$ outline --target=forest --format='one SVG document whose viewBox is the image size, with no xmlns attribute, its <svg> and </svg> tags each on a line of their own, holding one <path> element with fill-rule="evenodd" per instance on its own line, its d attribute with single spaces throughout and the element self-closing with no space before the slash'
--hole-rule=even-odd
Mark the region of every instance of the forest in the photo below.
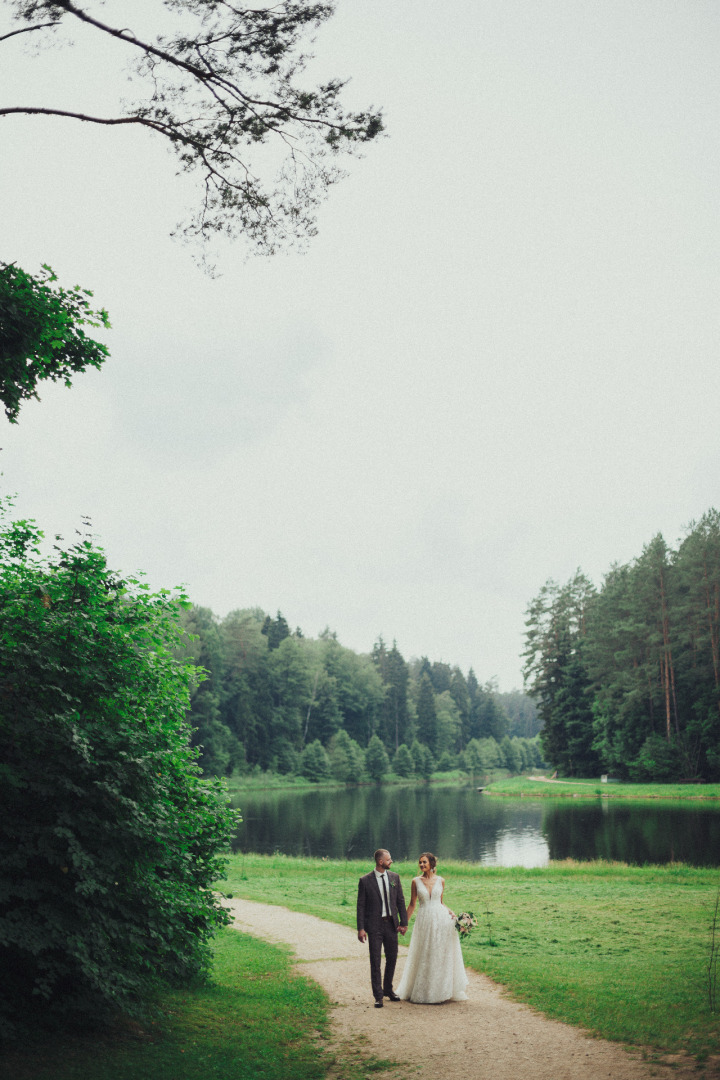
<svg viewBox="0 0 720 1080">
<path fill-rule="evenodd" d="M 478 775 L 499 767 L 515 773 L 543 764 L 538 738 L 539 720 L 534 702 L 519 690 L 500 695 L 492 681 L 481 685 L 471 668 L 466 677 L 458 666 L 423 658 L 406 661 L 395 642 L 390 648 L 380 637 L 369 654 L 360 654 L 340 644 L 336 634 L 327 629 L 314 640 L 291 628 L 280 611 L 274 618 L 258 608 L 238 610 L 219 620 L 208 608 L 193 606 L 183 617 L 188 642 L 185 657 L 207 674 L 192 690 L 190 720 L 203 771 L 209 776 L 261 770 L 300 775 L 314 781 L 330 778 L 350 783 L 365 779 L 379 780 L 391 770 L 396 776 L 427 778 L 436 770 L 464 769 Z"/>
<path fill-rule="evenodd" d="M 525 659 L 528 692 L 536 699 L 543 725 L 540 737 L 546 759 L 564 774 L 577 776 L 604 773 L 631 780 L 720 780 L 720 513 L 712 508 L 698 522 L 692 522 L 674 550 L 658 533 L 632 562 L 612 566 L 599 589 L 579 569 L 564 586 L 548 580 L 528 608 Z"/>
</svg>

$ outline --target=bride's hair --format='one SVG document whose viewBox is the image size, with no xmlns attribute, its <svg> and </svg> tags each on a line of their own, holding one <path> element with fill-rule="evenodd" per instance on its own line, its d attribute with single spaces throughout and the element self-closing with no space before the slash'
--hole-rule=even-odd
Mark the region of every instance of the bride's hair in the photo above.
<svg viewBox="0 0 720 1080">
<path fill-rule="evenodd" d="M 429 852 L 422 852 L 419 857 L 418 862 L 423 856 L 427 858 L 430 864 L 431 869 L 435 869 L 437 862 L 437 858 L 433 853 Z"/>
</svg>

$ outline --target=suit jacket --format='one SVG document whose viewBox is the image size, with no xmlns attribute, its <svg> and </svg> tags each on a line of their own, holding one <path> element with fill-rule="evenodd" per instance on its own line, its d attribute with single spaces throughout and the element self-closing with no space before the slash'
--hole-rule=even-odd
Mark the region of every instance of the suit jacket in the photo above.
<svg viewBox="0 0 720 1080">
<path fill-rule="evenodd" d="M 357 906 L 357 930 L 379 933 L 382 925 L 382 898 L 374 870 L 359 879 Z M 408 922 L 405 902 L 400 878 L 398 874 L 388 870 L 386 874 L 388 879 L 390 912 L 396 928 L 401 925 L 406 926 Z"/>
</svg>

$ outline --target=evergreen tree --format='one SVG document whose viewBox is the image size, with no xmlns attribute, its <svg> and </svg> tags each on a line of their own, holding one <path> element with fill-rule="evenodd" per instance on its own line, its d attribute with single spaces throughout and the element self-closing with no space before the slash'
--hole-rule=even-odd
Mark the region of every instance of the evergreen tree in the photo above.
<svg viewBox="0 0 720 1080">
<path fill-rule="evenodd" d="M 496 700 L 507 716 L 509 721 L 509 735 L 524 738 L 533 738 L 541 729 L 541 723 L 536 702 L 521 690 L 512 690 L 512 691 L 495 694 Z"/>
<path fill-rule="evenodd" d="M 329 778 L 331 774 L 331 763 L 326 751 L 318 739 L 305 746 L 300 757 L 300 767 L 301 775 L 314 782 Z"/>
<path fill-rule="evenodd" d="M 452 669 L 449 664 L 441 662 L 434 662 L 431 669 L 430 676 L 434 692 L 438 695 L 450 690 L 452 679 Z"/>
<path fill-rule="evenodd" d="M 572 775 L 594 774 L 600 765 L 593 744 L 593 706 L 586 657 L 589 608 L 596 594 L 590 581 L 578 571 L 566 586 L 560 587 L 554 582 L 547 583 L 528 610 L 525 677 L 532 680 L 530 691 L 538 701 L 543 724 L 541 739 L 545 756 L 555 766 Z"/>
<path fill-rule="evenodd" d="M 390 764 L 388 756 L 384 746 L 382 742 L 376 734 L 371 739 L 365 752 L 365 764 L 366 770 L 370 777 L 378 783 L 390 769 Z"/>
<path fill-rule="evenodd" d="M 419 741 L 425 745 L 434 753 L 438 738 L 438 723 L 434 691 L 428 674 L 423 674 L 420 681 L 417 699 L 417 731 Z"/>
<path fill-rule="evenodd" d="M 443 692 L 435 697 L 436 727 L 437 734 L 435 746 L 435 753 L 441 757 L 449 755 L 453 758 L 462 746 L 462 721 L 460 712 L 449 690 Z"/>
<path fill-rule="evenodd" d="M 683 738 L 686 775 L 692 775 L 699 770 L 710 779 L 720 779 L 720 513 L 713 509 L 689 527 L 688 534 L 679 549 L 675 563 L 679 593 L 677 604 L 679 619 L 684 632 L 687 653 L 684 668 L 683 707 L 682 712 L 684 723 Z M 698 750 L 696 764 L 691 760 L 694 747 Z"/>
<path fill-rule="evenodd" d="M 464 748 L 469 738 L 469 729 L 471 706 L 471 701 L 467 682 L 460 668 L 456 666 L 452 670 L 449 691 L 457 708 L 460 720 L 459 743 L 459 749 Z"/>
<path fill-rule="evenodd" d="M 394 642 L 391 650 L 387 651 L 383 641 L 379 639 L 374 648 L 372 656 L 385 687 L 385 695 L 381 712 L 381 729 L 382 739 L 386 747 L 395 750 L 406 740 L 410 720 L 408 708 L 408 687 L 409 673 L 408 666 Z"/>
<path fill-rule="evenodd" d="M 416 740 L 411 745 L 410 752 L 414 762 L 416 774 L 427 780 L 435 770 L 435 759 L 429 748 L 425 745 Z"/>
<path fill-rule="evenodd" d="M 444 772 L 448 772 L 453 770 L 457 767 L 458 761 L 457 756 L 446 750 L 442 752 L 437 763 L 437 771 Z"/>
<path fill-rule="evenodd" d="M 328 749 L 331 771 L 334 778 L 346 783 L 356 782 L 361 779 L 364 771 L 365 759 L 362 748 L 342 729 L 332 738 Z"/>
<path fill-rule="evenodd" d="M 415 763 L 412 755 L 407 745 L 403 743 L 399 747 L 394 756 L 392 764 L 392 770 L 398 776 L 405 778 L 409 777 L 415 772 Z"/>
<path fill-rule="evenodd" d="M 480 736 L 480 728 L 479 715 L 480 687 L 473 668 L 470 668 L 466 682 L 467 686 L 469 705 L 467 718 L 463 730 L 463 745 L 466 746 L 471 739 L 478 739 Z"/>
<path fill-rule="evenodd" d="M 279 610 L 276 619 L 272 620 L 268 614 L 263 624 L 262 633 L 267 636 L 268 642 L 268 646 L 271 651 L 278 648 L 283 640 L 291 636 L 290 628 L 286 620 Z"/>
<path fill-rule="evenodd" d="M 485 772 L 484 762 L 481 755 L 479 740 L 473 739 L 468 744 L 462 754 L 462 767 L 473 775 Z"/>
</svg>

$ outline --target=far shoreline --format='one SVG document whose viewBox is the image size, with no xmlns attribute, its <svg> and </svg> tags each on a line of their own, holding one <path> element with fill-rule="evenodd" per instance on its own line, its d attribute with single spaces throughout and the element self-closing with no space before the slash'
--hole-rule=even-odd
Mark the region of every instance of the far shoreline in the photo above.
<svg viewBox="0 0 720 1080">
<path fill-rule="evenodd" d="M 416 777 L 402 778 L 389 773 L 378 784 L 366 779 L 348 784 L 333 780 L 314 782 L 302 777 L 272 773 L 236 774 L 226 779 L 228 792 L 232 797 L 262 792 L 278 791 L 303 793 L 322 790 L 336 790 L 375 786 L 404 788 L 446 785 L 476 787 L 478 795 L 521 798 L 558 799 L 576 798 L 614 800 L 658 800 L 692 802 L 720 800 L 720 784 L 699 782 L 662 782 L 648 783 L 614 780 L 607 783 L 597 778 L 554 778 L 533 774 L 515 776 L 494 774 L 475 776 L 456 770 L 446 773 L 436 773 L 426 780 Z"/>
</svg>

